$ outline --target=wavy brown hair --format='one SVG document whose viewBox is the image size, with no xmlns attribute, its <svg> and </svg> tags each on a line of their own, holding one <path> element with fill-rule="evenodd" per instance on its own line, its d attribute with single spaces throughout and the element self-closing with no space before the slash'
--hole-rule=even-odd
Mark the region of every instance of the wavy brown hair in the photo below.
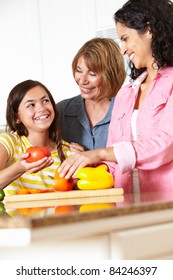
<svg viewBox="0 0 173 280">
<path fill-rule="evenodd" d="M 45 85 L 44 85 L 38 81 L 32 80 L 26 80 L 16 85 L 11 91 L 8 97 L 7 102 L 6 116 L 7 126 L 7 130 L 16 132 L 15 131 L 21 136 L 28 136 L 28 131 L 26 127 L 24 126 L 22 122 L 18 124 L 19 123 L 16 123 L 18 111 L 19 106 L 24 97 L 29 90 L 37 86 L 39 86 L 43 88 L 47 93 L 49 97 L 54 110 L 55 116 L 53 121 L 49 129 L 49 138 L 57 145 L 58 155 L 61 161 L 62 162 L 65 158 L 62 147 L 63 146 L 63 142 L 59 123 L 59 113 L 56 106 L 55 102 L 50 92 Z"/>
<path fill-rule="evenodd" d="M 73 75 L 75 78 L 75 73 L 77 69 L 78 60 L 83 55 L 85 62 L 88 69 L 94 72 L 102 77 L 102 98 L 106 97 L 110 98 L 115 96 L 122 85 L 125 79 L 126 75 L 123 56 L 120 51 L 119 45 L 112 39 L 108 38 L 95 38 L 86 42 L 79 50 L 75 56 L 72 62 L 72 67 Z"/>
<path fill-rule="evenodd" d="M 158 68 L 165 66 L 173 66 L 173 2 L 168 0 L 128 0 L 119 10 L 115 12 L 114 17 L 115 23 L 119 22 L 123 24 L 129 28 L 135 29 L 139 35 L 144 34 L 149 26 L 152 36 L 152 43 L 151 41 L 152 54 L 154 58 L 154 62 L 158 64 Z M 129 65 L 131 70 L 130 78 L 135 79 L 147 68 L 136 69 L 133 63 L 129 61 Z"/>
</svg>

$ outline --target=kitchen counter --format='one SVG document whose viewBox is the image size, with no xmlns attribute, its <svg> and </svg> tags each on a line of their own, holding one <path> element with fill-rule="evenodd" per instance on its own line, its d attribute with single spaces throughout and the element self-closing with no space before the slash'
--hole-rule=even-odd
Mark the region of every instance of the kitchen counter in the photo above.
<svg viewBox="0 0 173 280">
<path fill-rule="evenodd" d="M 75 200 L 67 199 L 61 202 L 61 206 L 58 200 L 54 200 L 41 202 L 31 202 L 19 203 L 17 208 L 8 208 L 0 218 L 0 245 L 1 259 L 9 259 L 14 257 L 16 259 L 44 259 L 48 258 L 55 259 L 71 258 L 76 259 L 173 259 L 173 242 L 171 242 L 173 234 L 173 193 L 156 193 L 136 193 L 123 195 L 98 197 L 92 198 L 79 198 Z"/>
</svg>

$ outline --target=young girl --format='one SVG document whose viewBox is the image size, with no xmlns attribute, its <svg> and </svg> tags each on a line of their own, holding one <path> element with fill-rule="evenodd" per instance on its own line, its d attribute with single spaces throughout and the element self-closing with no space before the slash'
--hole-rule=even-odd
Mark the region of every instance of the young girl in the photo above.
<svg viewBox="0 0 173 280">
<path fill-rule="evenodd" d="M 70 151 L 67 143 L 62 140 L 60 130 L 58 125 L 59 121 L 59 114 L 52 96 L 48 89 L 44 85 L 37 81 L 27 80 L 16 85 L 11 91 L 8 98 L 6 115 L 8 132 L 0 134 L 0 188 L 5 188 L 5 194 L 15 194 L 19 188 L 36 188 L 41 189 L 52 188 L 53 180 L 50 178 L 55 176 L 54 175 L 55 170 L 66 157 L 70 156 Z M 26 160 L 29 155 L 26 151 L 26 149 L 32 146 L 46 146 L 51 152 L 51 157 L 46 157 L 36 162 L 28 163 Z"/>
</svg>

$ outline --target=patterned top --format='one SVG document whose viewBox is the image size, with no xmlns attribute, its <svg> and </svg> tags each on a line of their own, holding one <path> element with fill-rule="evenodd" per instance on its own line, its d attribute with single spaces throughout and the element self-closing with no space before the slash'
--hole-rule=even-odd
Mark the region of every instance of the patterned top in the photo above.
<svg viewBox="0 0 173 280">
<path fill-rule="evenodd" d="M 52 188 L 52 184 L 53 182 L 51 178 L 48 176 L 54 177 L 54 175 L 55 171 L 60 164 L 60 159 L 58 155 L 57 150 L 51 152 L 51 156 L 54 160 L 54 162 L 51 166 L 47 167 L 40 171 L 36 173 L 32 173 L 26 172 L 20 177 L 15 180 L 7 186 L 4 190 L 6 195 L 11 194 L 15 194 L 17 189 L 22 188 L 32 188 L 43 189 Z M 26 151 L 26 149 L 32 146 L 31 144 L 25 136 L 19 136 L 16 132 L 14 133 L 4 133 L 0 134 L 0 142 L 6 149 L 8 153 L 8 160 L 6 166 L 7 167 L 18 161 L 20 154 Z M 67 157 L 71 156 L 71 152 L 69 148 L 67 147 L 68 143 L 64 141 L 63 144 L 67 144 L 63 146 L 63 151 L 65 155 L 65 157 Z"/>
</svg>

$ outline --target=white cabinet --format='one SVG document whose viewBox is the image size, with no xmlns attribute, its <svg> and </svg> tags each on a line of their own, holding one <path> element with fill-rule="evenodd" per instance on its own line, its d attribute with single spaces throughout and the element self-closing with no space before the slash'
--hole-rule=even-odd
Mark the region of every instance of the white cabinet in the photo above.
<svg viewBox="0 0 173 280">
<path fill-rule="evenodd" d="M 55 260 L 71 259 L 76 260 L 139 260 L 144 259 L 148 260 L 153 259 L 173 259 L 173 244 L 172 240 L 173 232 L 173 208 L 168 210 L 156 211 L 111 217 L 100 219 L 91 220 L 50 226 L 42 226 L 38 228 L 32 227 L 27 230 L 21 229 L 20 235 L 15 237 L 13 229 L 7 229 L 11 234 L 6 235 L 6 244 L 0 246 L 0 259 L 18 259 L 32 260 L 37 259 L 44 260 L 48 259 Z M 23 243 L 19 244 L 19 240 L 15 245 L 15 238 L 19 237 Z M 13 240 L 13 245 L 10 241 Z M 8 244 L 8 237 L 10 243 Z"/>
<path fill-rule="evenodd" d="M 139 228 L 135 228 L 130 230 L 115 232 L 111 234 L 111 242 L 112 246 L 111 259 L 116 259 L 119 257 L 122 259 L 131 260 L 136 259 L 134 260 L 140 259 L 139 260 L 143 259 L 147 260 L 152 259 L 172 259 L 173 253 L 173 244 L 172 240 L 173 232 L 173 223 L 166 224 L 156 225 L 152 226 Z M 121 250 L 117 250 L 120 246 Z"/>
</svg>

